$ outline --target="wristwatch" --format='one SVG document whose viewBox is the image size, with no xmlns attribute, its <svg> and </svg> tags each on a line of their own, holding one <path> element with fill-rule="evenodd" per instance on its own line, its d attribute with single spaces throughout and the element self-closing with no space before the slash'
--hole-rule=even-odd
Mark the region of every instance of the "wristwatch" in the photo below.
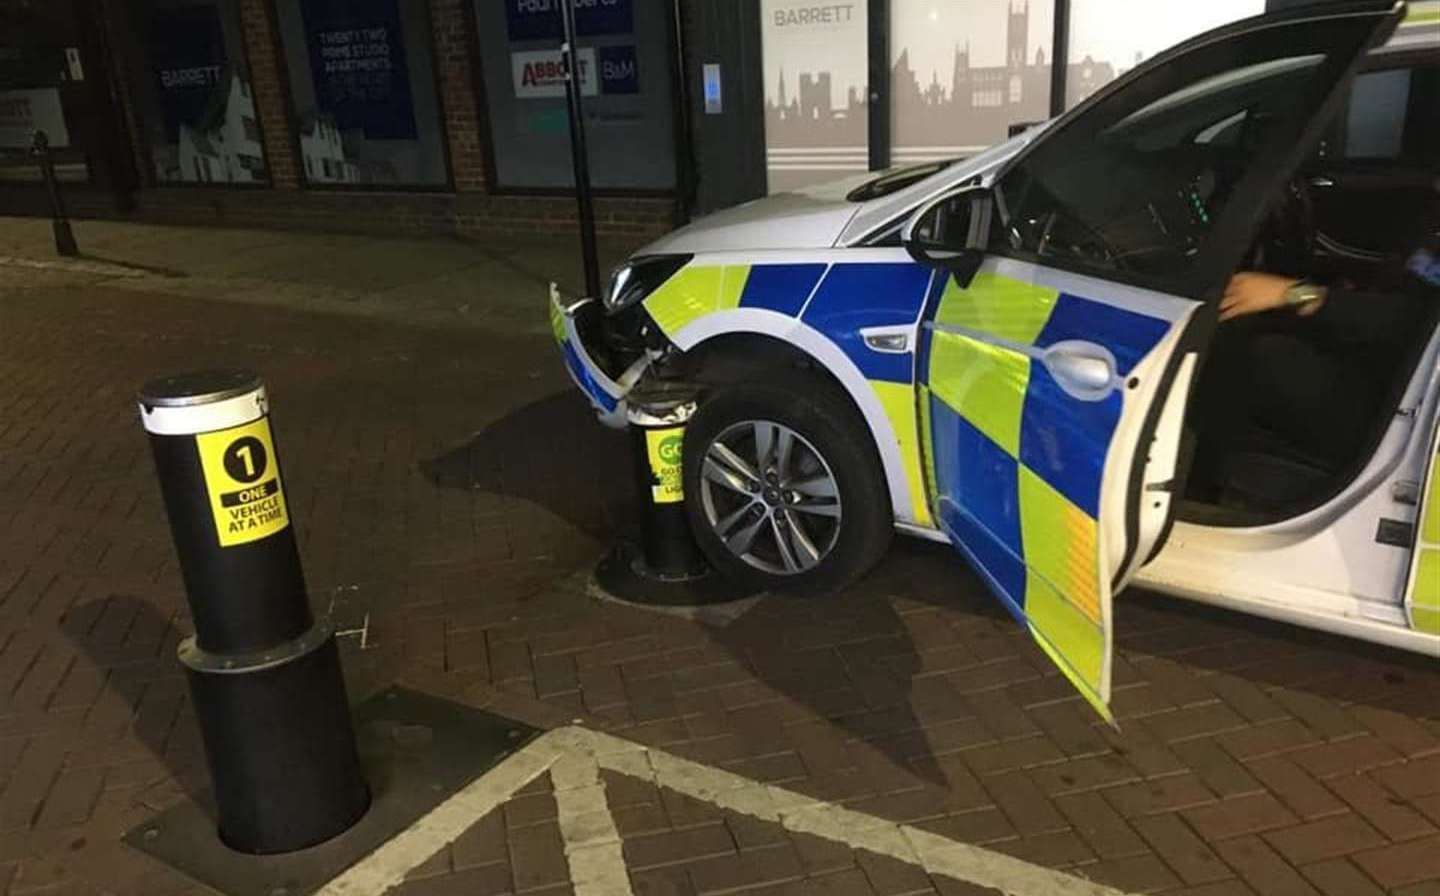
<svg viewBox="0 0 1440 896">
<path fill-rule="evenodd" d="M 1327 287 L 1304 280 L 1299 280 L 1286 289 L 1283 295 L 1284 303 L 1289 306 L 1304 306 L 1324 299 L 1328 292 Z"/>
</svg>

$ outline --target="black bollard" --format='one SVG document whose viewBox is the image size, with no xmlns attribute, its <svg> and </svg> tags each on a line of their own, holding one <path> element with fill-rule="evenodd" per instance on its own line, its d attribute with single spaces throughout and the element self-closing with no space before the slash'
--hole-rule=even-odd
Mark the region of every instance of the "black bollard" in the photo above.
<svg viewBox="0 0 1440 896">
<path fill-rule="evenodd" d="M 654 578 L 668 581 L 686 580 L 706 574 L 708 567 L 692 536 L 685 509 L 682 477 L 684 428 L 697 407 L 694 396 L 683 395 L 658 397 L 647 402 L 632 396 L 627 406 L 627 420 L 632 439 L 634 466 L 641 507 L 641 556 L 643 572 Z"/>
<path fill-rule="evenodd" d="M 312 618 L 267 413 L 266 391 L 258 377 L 246 371 L 209 371 L 159 379 L 146 384 L 139 395 L 141 419 L 148 434 L 196 631 L 179 646 L 211 773 L 220 839 L 233 850 L 254 854 L 286 853 L 324 841 L 351 827 L 368 810 L 370 795 L 360 767 L 335 637 L 328 621 Z"/>
<path fill-rule="evenodd" d="M 62 256 L 71 257 L 79 256 L 79 251 L 64 206 L 50 150 L 48 136 L 44 130 L 35 130 L 33 138 L 32 152 L 38 157 L 43 181 L 47 191 L 52 217 L 52 227 L 57 253 Z"/>
<path fill-rule="evenodd" d="M 677 607 L 726 603 L 752 594 L 717 577 L 694 540 L 686 510 L 682 476 L 685 428 L 698 405 L 694 389 L 677 383 L 657 382 L 635 389 L 627 397 L 626 412 L 632 445 L 632 462 L 639 500 L 640 542 L 620 541 L 595 568 L 594 581 L 605 594 L 632 603 Z"/>
</svg>

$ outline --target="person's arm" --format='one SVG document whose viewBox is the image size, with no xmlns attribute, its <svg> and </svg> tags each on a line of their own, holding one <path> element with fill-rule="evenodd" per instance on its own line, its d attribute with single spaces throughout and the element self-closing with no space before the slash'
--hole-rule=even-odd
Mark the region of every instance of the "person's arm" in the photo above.
<svg viewBox="0 0 1440 896">
<path fill-rule="evenodd" d="M 1289 307 L 1302 316 L 1311 316 L 1345 341 L 1376 343 L 1404 337 L 1414 322 L 1416 301 L 1405 286 L 1393 291 L 1361 291 L 1340 287 L 1310 287 L 1301 280 L 1259 272 L 1238 272 L 1228 283 L 1220 307 L 1220 321 Z"/>
</svg>

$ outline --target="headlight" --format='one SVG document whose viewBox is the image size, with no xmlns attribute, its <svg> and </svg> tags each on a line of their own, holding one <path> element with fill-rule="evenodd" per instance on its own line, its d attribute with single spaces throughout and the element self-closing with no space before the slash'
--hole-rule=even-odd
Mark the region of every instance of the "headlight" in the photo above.
<svg viewBox="0 0 1440 896">
<path fill-rule="evenodd" d="M 686 254 L 640 257 L 623 264 L 612 272 L 604 299 L 604 304 L 607 314 L 614 314 L 641 301 L 690 261 L 693 256 Z"/>
</svg>

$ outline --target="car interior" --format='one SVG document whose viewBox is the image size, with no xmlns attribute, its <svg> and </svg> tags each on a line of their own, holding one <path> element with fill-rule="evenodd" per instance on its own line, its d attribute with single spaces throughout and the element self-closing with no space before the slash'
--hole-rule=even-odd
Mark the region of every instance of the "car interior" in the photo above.
<svg viewBox="0 0 1440 896">
<path fill-rule="evenodd" d="M 1178 516 L 1193 522 L 1225 526 L 1259 526 L 1298 515 L 1328 502 L 1357 476 L 1379 444 L 1440 315 L 1440 289 L 1426 289 L 1406 280 L 1405 259 L 1440 221 L 1434 220 L 1440 193 L 1440 65 L 1433 57 L 1377 60 L 1355 79 L 1349 98 L 1329 126 L 1316 153 L 1307 160 L 1263 225 L 1241 269 L 1307 279 L 1349 293 L 1336 301 L 1414 304 L 1407 319 L 1417 324 L 1396 334 L 1393 327 L 1346 327 L 1283 309 L 1220 324 L 1206 366 L 1244 359 L 1252 378 L 1249 383 L 1203 370 L 1194 389 L 1181 463 L 1191 473 Z M 1271 391 L 1247 402 L 1250 414 L 1222 442 L 1204 437 L 1210 414 L 1232 400 L 1237 388 Z M 1296 414 L 1276 406 L 1305 377 L 1327 411 L 1308 425 L 1283 424 Z M 1243 139 L 1243 117 L 1195 136 L 1217 142 Z"/>
<path fill-rule="evenodd" d="M 1440 208 L 1440 67 L 1431 54 L 1372 57 L 1329 126 L 1318 149 L 1271 203 L 1238 270 L 1270 273 L 1327 285 L 1345 300 L 1348 319 L 1356 320 L 1354 301 L 1373 302 L 1377 322 L 1401 303 L 1411 315 L 1397 340 L 1394 327 L 1336 325 L 1333 311 L 1310 318 L 1285 308 L 1220 323 L 1191 395 L 1179 464 L 1187 483 L 1178 518 L 1217 526 L 1256 526 L 1291 518 L 1325 503 L 1351 482 L 1375 450 L 1440 314 L 1440 288 L 1418 298 L 1426 307 L 1405 305 L 1404 296 L 1417 292 L 1405 277 L 1405 261 Z M 1115 278 L 1182 294 L 1194 281 L 1198 251 L 1259 154 L 1293 140 L 1295 98 L 1317 75 L 1326 56 L 1298 49 L 1288 56 L 1232 65 L 1219 74 L 1167 91 L 1138 109 L 1118 111 L 1090 133 L 1052 142 L 1007 175 L 998 192 L 1005 211 L 995 239 L 1007 239 L 1012 250 L 1051 263 L 1112 271 Z M 1123 164 L 1125 183 L 1115 183 L 1117 163 Z M 1324 413 L 1310 413 L 1297 394 Z"/>
</svg>

